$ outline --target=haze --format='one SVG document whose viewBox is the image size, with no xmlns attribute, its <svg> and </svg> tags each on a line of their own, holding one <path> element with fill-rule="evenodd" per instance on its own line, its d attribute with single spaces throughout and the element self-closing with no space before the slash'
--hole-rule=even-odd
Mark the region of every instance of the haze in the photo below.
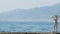
<svg viewBox="0 0 60 34">
<path fill-rule="evenodd" d="M 40 7 L 47 6 L 51 6 L 55 4 L 60 3 L 60 0 L 0 0 L 0 12 L 13 10 L 14 9 L 30 9 L 36 7 Z"/>
</svg>

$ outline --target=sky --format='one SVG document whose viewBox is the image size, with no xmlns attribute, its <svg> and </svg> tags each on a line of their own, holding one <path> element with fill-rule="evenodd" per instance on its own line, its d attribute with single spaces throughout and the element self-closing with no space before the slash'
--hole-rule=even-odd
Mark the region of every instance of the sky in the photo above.
<svg viewBox="0 0 60 34">
<path fill-rule="evenodd" d="M 47 6 L 51 6 L 55 4 L 60 3 L 60 0 L 0 0 L 0 12 L 13 10 L 14 9 L 30 9 L 36 7 L 40 7 Z"/>
</svg>

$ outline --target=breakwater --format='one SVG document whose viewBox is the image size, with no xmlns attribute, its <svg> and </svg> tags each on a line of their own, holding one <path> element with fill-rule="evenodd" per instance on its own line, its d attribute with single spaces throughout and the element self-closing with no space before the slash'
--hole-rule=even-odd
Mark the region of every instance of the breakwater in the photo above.
<svg viewBox="0 0 60 34">
<path fill-rule="evenodd" d="M 48 32 L 0 32 L 0 34 L 60 34 L 60 33 Z"/>
</svg>

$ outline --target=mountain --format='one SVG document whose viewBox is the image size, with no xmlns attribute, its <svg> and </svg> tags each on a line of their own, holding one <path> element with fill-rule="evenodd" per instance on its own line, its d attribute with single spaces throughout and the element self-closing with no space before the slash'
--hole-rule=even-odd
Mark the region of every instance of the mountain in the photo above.
<svg viewBox="0 0 60 34">
<path fill-rule="evenodd" d="M 39 21 L 40 19 L 39 20 L 40 16 L 40 12 L 34 9 L 30 10 L 26 10 L 20 9 L 22 10 L 19 9 L 15 9 L 17 10 L 13 10 L 9 12 L 5 12 L 0 14 L 0 19 L 5 20 L 9 20 L 22 21 Z"/>
<path fill-rule="evenodd" d="M 60 3 L 52 6 L 48 6 L 37 8 L 27 9 L 29 10 L 21 9 L 17 9 L 6 12 L 1 13 L 0 16 L 0 20 L 7 21 L 48 21 L 52 19 L 51 17 L 53 17 L 51 16 L 58 14 L 56 15 L 60 15 Z"/>
<path fill-rule="evenodd" d="M 40 10 L 40 15 L 41 15 L 43 16 L 39 16 L 42 18 L 39 19 L 43 20 L 47 20 L 48 22 L 48 20 L 52 21 L 52 16 L 57 15 L 60 17 L 60 3 L 57 4 L 49 7 L 48 6 L 46 7 L 41 7 Z M 42 13 L 43 14 L 41 14 L 41 13 Z M 60 18 L 59 19 L 60 21 Z"/>
</svg>

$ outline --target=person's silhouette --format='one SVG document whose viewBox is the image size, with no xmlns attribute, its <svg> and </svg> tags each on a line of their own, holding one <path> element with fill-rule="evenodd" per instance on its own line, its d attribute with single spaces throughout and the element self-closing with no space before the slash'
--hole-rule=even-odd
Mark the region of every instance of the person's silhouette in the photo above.
<svg viewBox="0 0 60 34">
<path fill-rule="evenodd" d="M 57 22 L 58 18 L 58 15 L 54 15 L 52 18 L 54 19 L 54 32 L 57 32 L 58 26 L 58 20 Z"/>
</svg>

